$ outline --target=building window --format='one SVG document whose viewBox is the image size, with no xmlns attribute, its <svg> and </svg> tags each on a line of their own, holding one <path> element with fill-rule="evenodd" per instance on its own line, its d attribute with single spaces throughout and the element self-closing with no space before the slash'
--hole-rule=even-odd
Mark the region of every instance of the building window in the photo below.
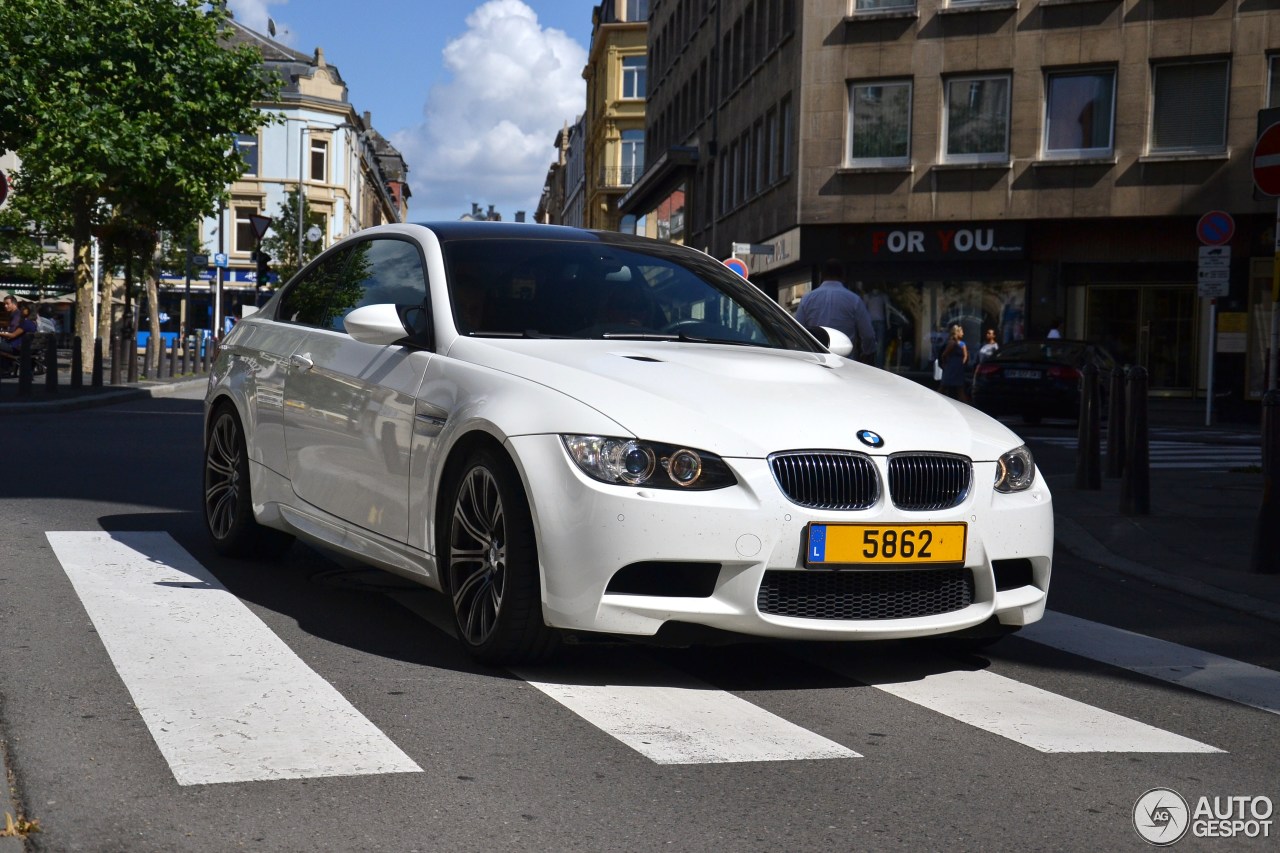
<svg viewBox="0 0 1280 853">
<path fill-rule="evenodd" d="M 235 145 L 237 151 L 245 165 L 242 175 L 247 176 L 257 176 L 259 167 L 258 150 L 258 139 L 256 134 L 237 134 Z"/>
<path fill-rule="evenodd" d="M 250 217 L 259 214 L 257 207 L 242 206 L 236 205 L 234 209 L 235 220 L 234 225 L 234 237 L 235 243 L 232 250 L 239 253 L 248 253 L 254 251 L 257 245 L 257 238 Z"/>
<path fill-rule="evenodd" d="M 648 20 L 649 16 L 649 0 L 625 0 L 623 20 L 631 22 Z"/>
<path fill-rule="evenodd" d="M 1008 76 L 950 78 L 945 85 L 945 138 L 944 160 L 954 163 L 1007 161 L 1008 156 L 1009 98 L 1010 80 Z"/>
<path fill-rule="evenodd" d="M 1267 93 L 1267 108 L 1280 107 L 1280 55 L 1273 55 L 1268 58 L 1269 68 Z"/>
<path fill-rule="evenodd" d="M 778 170 L 782 177 L 790 176 L 792 167 L 791 162 L 791 155 L 793 124 L 793 111 L 790 96 L 786 96 L 780 104 L 781 121 L 779 142 L 776 148 L 778 166 Z"/>
<path fill-rule="evenodd" d="M 326 182 L 328 171 L 328 140 L 312 138 L 310 144 L 310 180 L 316 182 Z"/>
<path fill-rule="evenodd" d="M 1112 69 L 1051 73 L 1046 76 L 1046 107 L 1044 137 L 1044 153 L 1046 157 L 1093 157 L 1110 155 L 1113 149 L 1115 73 Z"/>
<path fill-rule="evenodd" d="M 1226 132 L 1229 65 L 1226 60 L 1162 64 L 1154 67 L 1150 151 L 1163 153 L 1221 151 L 1226 146 Z"/>
<path fill-rule="evenodd" d="M 907 9 L 914 9 L 916 5 L 916 0 L 855 0 L 855 11 L 870 11 L 892 9 L 896 10 Z M 951 0 L 953 5 L 955 0 Z"/>
<path fill-rule="evenodd" d="M 645 56 L 627 56 L 622 59 L 622 99 L 643 99 L 646 95 L 647 60 Z"/>
<path fill-rule="evenodd" d="M 912 90 L 912 81 L 880 81 L 873 83 L 851 83 L 849 89 L 849 163 L 860 165 L 904 165 L 910 162 L 910 145 Z"/>
<path fill-rule="evenodd" d="M 624 130 L 621 134 L 621 185 L 628 186 L 634 183 L 644 171 L 644 130 Z"/>
</svg>

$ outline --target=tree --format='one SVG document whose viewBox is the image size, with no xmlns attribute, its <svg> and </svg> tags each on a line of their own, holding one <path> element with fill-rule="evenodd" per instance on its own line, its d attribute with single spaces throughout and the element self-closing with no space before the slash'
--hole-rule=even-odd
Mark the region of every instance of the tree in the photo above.
<svg viewBox="0 0 1280 853">
<path fill-rule="evenodd" d="M 42 238 L 55 238 L 59 235 L 48 233 L 38 225 L 34 227 L 11 205 L 0 210 L 0 263 L 19 277 L 34 282 L 41 296 L 47 295 L 66 268 L 62 255 L 48 253 L 44 250 Z"/>
<path fill-rule="evenodd" d="M 278 283 L 285 283 L 323 249 L 323 239 L 312 241 L 305 239 L 305 232 L 314 226 L 323 230 L 325 220 L 321 214 L 304 209 L 304 229 L 303 252 L 300 263 L 298 255 L 298 190 L 287 191 L 285 200 L 280 204 L 273 219 L 269 235 L 262 240 L 262 248 L 272 256 L 274 270 L 278 277 Z"/>
<path fill-rule="evenodd" d="M 87 359 L 92 338 L 90 248 L 92 235 L 113 217 L 152 232 L 180 228 L 213 210 L 244 166 L 234 147 L 235 134 L 252 132 L 272 118 L 254 105 L 277 97 L 278 81 L 263 75 L 261 55 L 256 49 L 228 44 L 225 6 L 200 0 L 4 0 L 0 5 L 0 148 L 16 149 L 23 161 L 14 181 L 14 201 L 29 219 L 50 223 L 70 236 L 74 244 L 74 277 L 77 295 L 77 327 Z"/>
</svg>

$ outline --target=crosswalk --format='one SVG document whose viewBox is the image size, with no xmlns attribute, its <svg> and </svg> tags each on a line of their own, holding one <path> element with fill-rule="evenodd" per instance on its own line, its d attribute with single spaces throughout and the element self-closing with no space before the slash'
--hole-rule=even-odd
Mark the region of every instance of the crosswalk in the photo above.
<svg viewBox="0 0 1280 853">
<path fill-rule="evenodd" d="M 1148 442 L 1149 468 L 1154 469 L 1193 469 L 1223 471 L 1252 469 L 1261 465 L 1261 446 L 1238 443 L 1221 443 L 1212 441 L 1153 437 Z M 1078 446 L 1078 439 L 1074 436 L 1039 436 L 1030 439 L 1032 446 L 1040 444 L 1075 450 Z M 1104 436 L 1101 442 L 1101 452 L 1105 458 L 1107 444 Z"/>
<path fill-rule="evenodd" d="M 421 767 L 294 652 L 190 554 L 164 532 L 97 532 L 48 532 L 48 539 L 178 785 L 350 775 L 421 772 Z M 851 747 L 639 651 L 625 668 L 591 664 L 516 668 L 514 675 L 585 722 L 658 765 L 813 760 L 868 760 Z M 941 654 L 915 651 L 908 655 L 822 655 L 814 646 L 799 646 L 785 652 L 854 684 L 844 701 L 857 702 L 866 688 L 1040 753 L 1219 753 L 1211 733 L 1170 731 L 984 668 L 971 668 Z M 1032 642 L 1200 694 L 1280 715 L 1280 672 L 1052 611 L 1018 636 Z M 452 627 L 439 610 L 424 606 L 425 593 L 392 590 L 387 593 L 448 633 Z"/>
</svg>

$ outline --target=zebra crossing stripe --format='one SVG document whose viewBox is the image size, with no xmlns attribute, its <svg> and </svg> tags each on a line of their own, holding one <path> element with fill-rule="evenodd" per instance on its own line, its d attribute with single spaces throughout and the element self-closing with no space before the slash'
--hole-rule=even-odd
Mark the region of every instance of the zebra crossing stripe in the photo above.
<svg viewBox="0 0 1280 853">
<path fill-rule="evenodd" d="M 1220 698 L 1226 699 L 1280 715 L 1280 672 L 1214 654 L 1056 612 L 1046 612 L 1042 621 L 1023 628 L 1018 637 Z"/>
<path fill-rule="evenodd" d="M 180 785 L 421 771 L 420 767 L 304 662 L 237 598 L 165 532 L 50 532 L 46 535 L 165 760 Z"/>
<path fill-rule="evenodd" d="M 618 683 L 619 667 L 521 667 L 512 673 L 618 741 L 658 764 L 730 763 L 863 757 L 858 753 L 687 674 L 637 654 L 628 658 L 625 683 Z M 390 596 L 449 636 L 457 636 L 451 617 L 438 600 L 415 593 L 392 592 Z"/>
<path fill-rule="evenodd" d="M 1221 753 L 1221 749 L 986 671 L 955 670 L 955 661 L 914 656 L 908 659 L 837 664 L 831 668 L 839 673 L 923 707 L 1045 753 L 1133 752 L 1138 753 Z"/>
<path fill-rule="evenodd" d="M 616 669 L 589 671 L 575 668 L 572 680 L 564 680 L 564 672 L 528 668 L 515 670 L 516 675 L 608 734 L 658 764 L 754 762 L 814 759 L 859 758 L 860 754 L 786 720 L 728 692 L 652 661 L 627 668 L 627 683 L 618 683 Z"/>
</svg>

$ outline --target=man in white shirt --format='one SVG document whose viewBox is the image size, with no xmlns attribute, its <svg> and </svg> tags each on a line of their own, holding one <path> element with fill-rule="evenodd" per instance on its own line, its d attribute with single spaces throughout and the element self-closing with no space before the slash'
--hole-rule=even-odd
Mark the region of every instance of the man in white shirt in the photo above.
<svg viewBox="0 0 1280 853">
<path fill-rule="evenodd" d="M 849 337 L 855 346 L 850 357 L 865 363 L 872 363 L 877 348 L 876 339 L 869 313 L 861 297 L 843 285 L 844 267 L 840 261 L 833 259 L 824 264 L 822 274 L 823 279 L 819 286 L 804 296 L 795 313 L 795 318 L 805 327 L 824 326 L 839 330 Z"/>
</svg>

